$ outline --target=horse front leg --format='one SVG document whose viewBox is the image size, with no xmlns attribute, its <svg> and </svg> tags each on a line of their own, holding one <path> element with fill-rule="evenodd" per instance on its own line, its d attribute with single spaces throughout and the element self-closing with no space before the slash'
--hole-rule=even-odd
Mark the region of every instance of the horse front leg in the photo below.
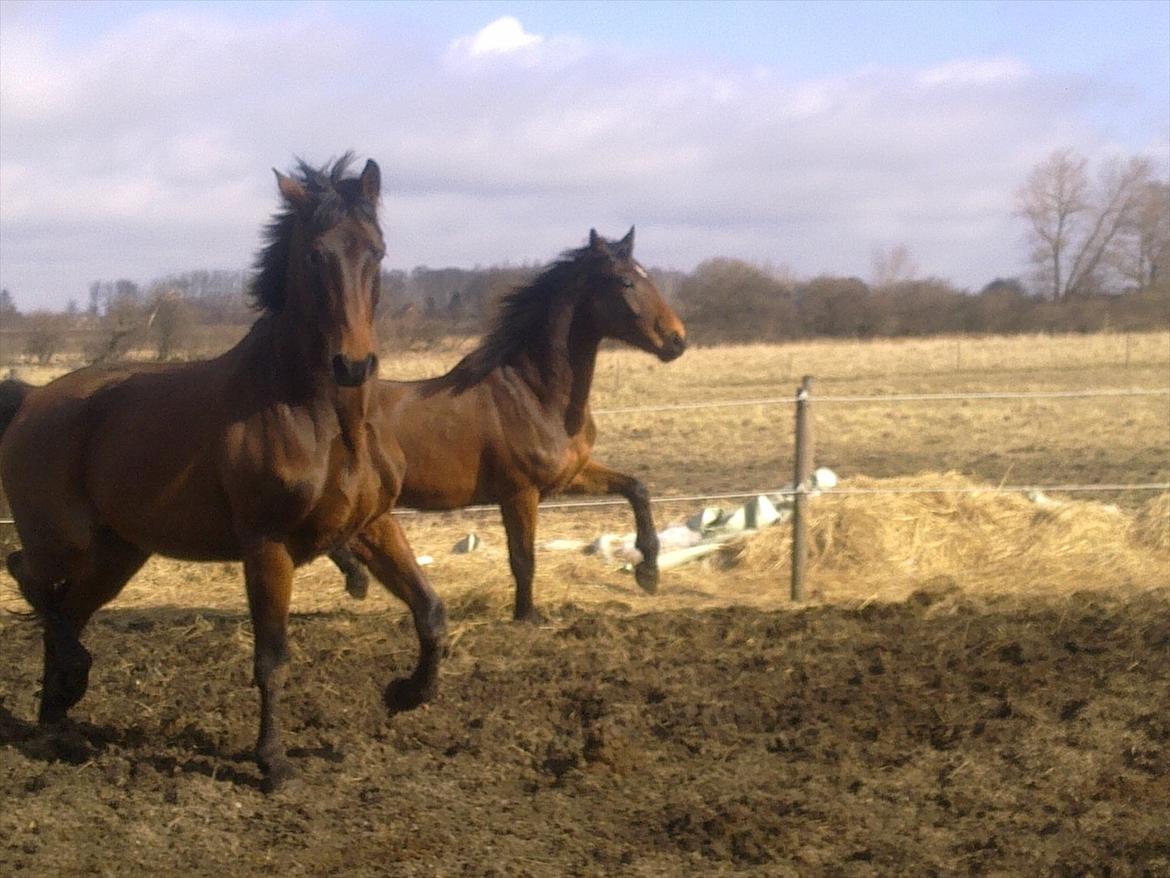
<svg viewBox="0 0 1170 878">
<path fill-rule="evenodd" d="M 384 700 L 391 713 L 412 709 L 432 699 L 437 691 L 438 669 L 446 644 L 447 628 L 445 607 L 426 579 L 398 522 L 387 512 L 366 527 L 350 544 L 356 556 L 389 591 L 405 602 L 411 611 L 419 642 L 419 661 L 411 676 L 390 681 L 384 692 Z"/>
<path fill-rule="evenodd" d="M 535 543 L 536 517 L 539 495 L 535 490 L 527 490 L 506 499 L 500 503 L 501 513 L 507 537 L 510 567 L 516 584 L 513 621 L 538 622 L 543 621 L 534 604 L 533 585 L 535 566 Z"/>
<path fill-rule="evenodd" d="M 288 644 L 287 629 L 294 565 L 291 555 L 283 544 L 265 540 L 244 554 L 245 583 L 254 636 L 254 682 L 260 693 L 260 724 L 256 754 L 258 764 L 264 774 L 264 788 L 266 792 L 274 792 L 296 775 L 282 741 L 280 702 L 288 674 Z"/>
<path fill-rule="evenodd" d="M 646 593 L 653 594 L 657 591 L 659 575 L 657 563 L 659 551 L 659 541 L 650 506 L 650 495 L 644 484 L 632 476 L 617 472 L 590 459 L 565 489 L 565 493 L 591 495 L 617 494 L 626 498 L 634 512 L 636 531 L 635 545 L 643 559 L 634 566 L 635 580 Z"/>
</svg>

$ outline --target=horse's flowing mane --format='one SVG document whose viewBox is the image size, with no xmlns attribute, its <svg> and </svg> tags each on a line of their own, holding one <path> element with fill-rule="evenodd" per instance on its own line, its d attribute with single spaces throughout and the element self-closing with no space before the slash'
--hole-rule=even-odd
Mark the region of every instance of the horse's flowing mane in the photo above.
<svg viewBox="0 0 1170 878">
<path fill-rule="evenodd" d="M 276 214 L 265 229 L 265 244 L 256 258 L 255 267 L 256 274 L 248 293 L 254 309 L 269 312 L 279 311 L 284 303 L 286 279 L 293 226 L 298 217 L 308 223 L 310 234 L 315 236 L 331 228 L 348 215 L 377 225 L 376 205 L 363 196 L 359 178 L 344 176 L 354 159 L 353 152 L 347 152 L 335 161 L 316 169 L 299 158 L 292 178 L 299 182 L 311 199 L 309 205 L 300 209 L 287 204 Z"/>
<path fill-rule="evenodd" d="M 495 369 L 509 363 L 517 353 L 543 341 L 547 341 L 553 318 L 565 300 L 580 293 L 585 286 L 577 281 L 579 275 L 589 270 L 590 262 L 598 256 L 590 246 L 566 251 L 559 258 L 528 283 L 517 287 L 500 299 L 486 332 L 477 347 L 463 358 L 450 372 L 429 382 L 435 390 L 450 388 L 459 394 L 477 384 Z"/>
</svg>

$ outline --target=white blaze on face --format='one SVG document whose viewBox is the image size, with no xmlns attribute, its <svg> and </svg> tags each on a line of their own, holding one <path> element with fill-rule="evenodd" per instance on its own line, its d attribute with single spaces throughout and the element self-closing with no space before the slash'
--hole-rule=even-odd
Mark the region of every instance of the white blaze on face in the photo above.
<svg viewBox="0 0 1170 878">
<path fill-rule="evenodd" d="M 640 277 L 649 279 L 648 278 L 647 272 L 638 264 L 634 262 L 634 270 Z"/>
</svg>

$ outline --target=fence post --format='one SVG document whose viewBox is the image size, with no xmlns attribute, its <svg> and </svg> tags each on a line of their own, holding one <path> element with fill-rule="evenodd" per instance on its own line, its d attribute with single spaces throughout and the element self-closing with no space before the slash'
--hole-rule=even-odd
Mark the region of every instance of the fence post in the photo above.
<svg viewBox="0 0 1170 878">
<path fill-rule="evenodd" d="M 792 555 L 790 597 L 794 601 L 804 600 L 804 581 L 807 556 L 806 532 L 807 528 L 807 492 L 813 467 L 813 430 L 810 399 L 813 380 L 812 376 L 805 375 L 796 393 L 794 489 L 792 524 Z"/>
</svg>

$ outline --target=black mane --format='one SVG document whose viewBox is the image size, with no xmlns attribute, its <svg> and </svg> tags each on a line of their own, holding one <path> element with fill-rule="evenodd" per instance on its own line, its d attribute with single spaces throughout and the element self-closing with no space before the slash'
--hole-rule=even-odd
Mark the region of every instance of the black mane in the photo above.
<svg viewBox="0 0 1170 878">
<path fill-rule="evenodd" d="M 462 359 L 450 372 L 429 382 L 434 390 L 451 388 L 458 394 L 477 384 L 495 369 L 508 363 L 520 351 L 548 340 L 550 325 L 559 305 L 568 298 L 579 294 L 584 288 L 577 277 L 589 271 L 591 262 L 600 257 L 590 246 L 566 251 L 553 263 L 527 284 L 517 287 L 500 299 L 487 331 L 476 348 Z"/>
<path fill-rule="evenodd" d="M 344 176 L 355 156 L 348 152 L 335 161 L 315 169 L 299 158 L 292 178 L 301 184 L 310 197 L 310 205 L 302 211 L 287 204 L 275 215 L 265 230 L 265 243 L 255 262 L 256 273 L 249 292 L 249 297 L 254 308 L 268 312 L 280 311 L 284 302 L 290 243 L 294 223 L 299 218 L 307 222 L 310 236 L 316 237 L 349 216 L 377 225 L 376 206 L 362 195 L 360 178 Z"/>
</svg>

